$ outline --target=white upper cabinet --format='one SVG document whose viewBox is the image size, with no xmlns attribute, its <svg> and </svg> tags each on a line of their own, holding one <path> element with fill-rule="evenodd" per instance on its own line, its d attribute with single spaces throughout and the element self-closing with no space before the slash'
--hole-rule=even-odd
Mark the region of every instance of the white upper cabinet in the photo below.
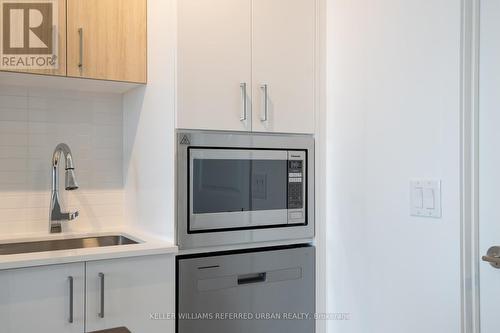
<svg viewBox="0 0 500 333">
<path fill-rule="evenodd" d="M 6 270 L 0 271 L 0 332 L 5 333 L 39 332 L 62 333 L 82 333 L 84 329 L 84 263 L 79 263 Z"/>
<path fill-rule="evenodd" d="M 178 2 L 178 16 L 177 127 L 191 129 L 232 130 L 264 132 L 315 133 L 315 92 L 316 0 L 183 0 Z"/>
<path fill-rule="evenodd" d="M 259 132 L 314 133 L 315 81 L 315 0 L 253 0 L 253 41 L 252 45 L 253 111 L 253 130 Z"/>
<path fill-rule="evenodd" d="M 251 130 L 250 98 L 251 84 L 251 0 L 183 0 L 178 2 L 178 31 L 177 124 L 178 128 L 203 129 L 236 130 Z"/>
</svg>

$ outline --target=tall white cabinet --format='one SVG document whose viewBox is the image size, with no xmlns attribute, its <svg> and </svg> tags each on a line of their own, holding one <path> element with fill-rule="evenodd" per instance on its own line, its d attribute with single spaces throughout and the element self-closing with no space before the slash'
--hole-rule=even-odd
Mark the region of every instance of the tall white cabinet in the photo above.
<svg viewBox="0 0 500 333">
<path fill-rule="evenodd" d="M 316 30 L 316 0 L 216 0 L 212 1 L 184 0 L 178 2 L 177 128 L 296 133 L 314 133 L 315 124 Z"/>
</svg>

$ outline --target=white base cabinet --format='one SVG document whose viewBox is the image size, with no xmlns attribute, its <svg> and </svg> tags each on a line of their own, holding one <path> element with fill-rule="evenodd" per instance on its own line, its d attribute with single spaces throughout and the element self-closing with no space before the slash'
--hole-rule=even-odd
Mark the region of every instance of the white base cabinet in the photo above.
<svg viewBox="0 0 500 333">
<path fill-rule="evenodd" d="M 156 256 L 147 257 L 140 257 L 89 262 L 86 265 L 86 328 L 87 332 L 125 326 L 132 332 L 165 333 L 174 331 L 174 320 L 165 320 L 164 314 L 175 313 L 174 303 L 175 293 L 174 257 Z"/>
<path fill-rule="evenodd" d="M 56 265 L 0 271 L 0 332 L 7 333 L 45 332 L 55 333 L 80 333 L 84 331 L 84 285 L 85 275 L 84 263 Z M 73 281 L 73 287 L 71 292 L 71 277 Z M 71 310 L 74 315 L 71 323 Z M 73 304 L 71 309 L 71 294 Z"/>
<path fill-rule="evenodd" d="M 77 333 L 90 332 L 118 327 L 127 327 L 131 332 L 166 333 L 173 333 L 175 329 L 175 321 L 164 316 L 175 312 L 175 258 L 171 255 L 155 255 L 138 257 L 35 267 L 0 271 L 0 333 L 23 333 L 32 332 L 55 333 Z"/>
</svg>

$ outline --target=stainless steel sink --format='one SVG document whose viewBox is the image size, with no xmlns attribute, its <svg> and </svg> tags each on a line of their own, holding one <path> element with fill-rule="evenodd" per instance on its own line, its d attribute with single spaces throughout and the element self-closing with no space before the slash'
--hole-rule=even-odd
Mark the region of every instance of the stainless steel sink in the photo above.
<svg viewBox="0 0 500 333">
<path fill-rule="evenodd" d="M 110 235 L 112 236 L 88 237 L 84 238 L 62 239 L 42 241 L 37 241 L 13 243 L 0 244 L 0 255 L 18 254 L 25 253 L 41 252 L 63 250 L 86 248 L 113 246 L 122 245 L 136 244 L 139 243 L 122 235 Z"/>
</svg>

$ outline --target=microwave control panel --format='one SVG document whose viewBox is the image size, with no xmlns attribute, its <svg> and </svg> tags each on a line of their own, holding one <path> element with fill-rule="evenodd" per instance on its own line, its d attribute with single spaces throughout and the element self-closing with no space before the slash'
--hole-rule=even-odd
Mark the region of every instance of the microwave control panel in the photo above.
<svg viewBox="0 0 500 333">
<path fill-rule="evenodd" d="M 288 151 L 288 209 L 289 213 L 288 219 L 288 223 L 305 223 L 305 171 L 305 160 L 306 156 L 304 151 Z"/>
<path fill-rule="evenodd" d="M 288 209 L 298 209 L 303 207 L 303 161 L 297 160 L 288 161 Z"/>
</svg>

